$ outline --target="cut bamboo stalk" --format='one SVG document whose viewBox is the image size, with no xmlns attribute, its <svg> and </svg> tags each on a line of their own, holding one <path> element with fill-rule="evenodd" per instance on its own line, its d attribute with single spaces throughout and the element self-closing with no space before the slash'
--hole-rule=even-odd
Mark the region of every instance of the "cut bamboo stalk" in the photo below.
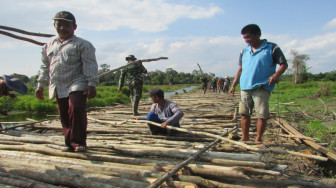
<svg viewBox="0 0 336 188">
<path fill-rule="evenodd" d="M 336 152 L 330 150 L 322 146 L 321 146 L 315 142 L 310 140 L 306 140 L 304 139 L 303 141 L 312 147 L 316 150 L 326 155 L 332 160 L 335 162 L 336 162 Z M 294 128 L 286 121 L 282 119 L 277 119 L 279 120 L 275 120 L 276 123 L 281 124 L 287 128 L 291 133 L 297 136 L 305 137 L 304 136 L 304 135 L 299 132 Z"/>
<path fill-rule="evenodd" d="M 309 158 L 317 160 L 326 161 L 329 159 L 324 157 L 313 155 L 303 154 L 303 153 L 291 151 L 275 149 L 262 149 L 250 146 L 242 142 L 235 141 L 230 139 L 209 133 L 203 132 L 193 131 L 181 128 L 174 127 L 170 126 L 168 126 L 165 128 L 175 130 L 188 133 L 191 134 L 200 135 L 204 135 L 209 136 L 214 138 L 218 138 L 224 141 L 230 142 L 230 143 L 241 146 L 249 150 L 263 153 L 267 152 L 271 152 L 281 154 L 289 154 L 293 155 L 298 156 Z M 144 122 L 142 123 L 147 123 L 161 127 L 161 124 L 149 121 L 143 120 L 134 120 L 132 121 Z"/>
<path fill-rule="evenodd" d="M 179 165 L 176 166 L 164 175 L 156 180 L 156 181 L 150 184 L 149 188 L 155 188 L 161 185 L 162 183 L 175 174 L 181 169 L 183 168 L 194 160 L 196 159 L 203 153 L 210 148 L 216 144 L 220 142 L 220 139 L 217 138 L 217 139 L 205 147 L 201 149 L 195 154 L 179 164 Z M 224 136 L 228 134 L 228 132 L 223 134 L 220 136 Z M 233 129 L 229 132 L 231 132 L 235 129 Z"/>
</svg>

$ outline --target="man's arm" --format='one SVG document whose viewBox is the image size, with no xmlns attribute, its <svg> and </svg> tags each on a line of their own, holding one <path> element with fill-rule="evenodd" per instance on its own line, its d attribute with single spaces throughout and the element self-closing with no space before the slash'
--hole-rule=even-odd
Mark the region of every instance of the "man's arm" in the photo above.
<svg viewBox="0 0 336 188">
<path fill-rule="evenodd" d="M 42 49 L 41 56 L 42 64 L 40 67 L 39 73 L 38 77 L 37 82 L 38 83 L 37 88 L 35 92 L 36 97 L 40 100 L 44 100 L 44 87 L 46 87 L 48 83 L 50 78 L 49 79 L 50 63 L 47 54 L 47 45 L 44 45 Z"/>
<path fill-rule="evenodd" d="M 169 123 L 174 124 L 178 122 L 182 118 L 184 114 L 182 110 L 176 105 L 178 104 L 172 103 L 169 106 L 169 107 L 173 114 L 173 116 L 169 118 L 164 122 L 161 125 L 161 127 L 165 128 Z"/>
<path fill-rule="evenodd" d="M 95 97 L 96 95 L 96 85 L 97 87 L 99 81 L 98 72 L 98 65 L 96 59 L 95 53 L 95 49 L 93 45 L 89 42 L 87 40 L 85 43 L 80 46 L 80 53 L 81 59 L 83 63 L 83 73 L 86 77 L 87 82 L 88 80 L 88 85 L 85 89 L 84 94 L 90 99 Z"/>
<path fill-rule="evenodd" d="M 230 90 L 229 91 L 229 92 L 233 97 L 234 95 L 236 85 L 238 85 L 242 71 L 242 66 L 239 66 L 238 70 L 237 71 L 233 82 Z"/>
<path fill-rule="evenodd" d="M 278 82 L 279 81 L 279 77 L 285 72 L 288 67 L 288 64 L 286 63 L 282 63 L 284 64 L 281 64 L 277 72 L 272 75 L 268 80 L 269 84 L 273 84 Z"/>
</svg>

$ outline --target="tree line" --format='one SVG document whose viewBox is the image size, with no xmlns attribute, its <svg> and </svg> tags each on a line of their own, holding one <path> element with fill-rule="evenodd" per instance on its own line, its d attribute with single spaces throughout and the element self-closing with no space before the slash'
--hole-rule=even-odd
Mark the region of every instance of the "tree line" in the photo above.
<svg viewBox="0 0 336 188">
<path fill-rule="evenodd" d="M 309 72 L 310 67 L 307 67 L 306 62 L 310 59 L 309 55 L 305 54 L 301 54 L 294 50 L 290 52 L 292 58 L 288 60 L 290 66 L 280 79 L 286 81 L 292 81 L 296 84 L 303 83 L 309 81 L 336 81 L 336 69 L 330 72 L 315 74 Z M 201 84 L 201 79 L 202 73 L 198 70 L 194 70 L 190 73 L 179 72 L 171 68 L 167 68 L 164 72 L 159 70 L 151 71 L 146 74 L 144 78 L 144 85 L 162 85 L 185 84 Z M 102 76 L 99 80 L 101 86 L 113 86 L 118 85 L 120 75 L 120 71 Z M 17 78 L 21 80 L 27 84 L 36 85 L 37 75 L 30 77 L 20 74 L 15 73 L 9 76 Z M 106 64 L 101 64 L 98 74 L 104 73 L 110 70 L 110 66 Z M 215 74 L 210 73 L 203 73 L 211 81 Z"/>
</svg>

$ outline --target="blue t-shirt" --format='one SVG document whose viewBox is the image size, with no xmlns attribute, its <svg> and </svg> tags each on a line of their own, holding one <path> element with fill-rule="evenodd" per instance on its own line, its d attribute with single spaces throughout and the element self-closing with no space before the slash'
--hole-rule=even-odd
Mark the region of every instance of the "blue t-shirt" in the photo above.
<svg viewBox="0 0 336 188">
<path fill-rule="evenodd" d="M 281 50 L 275 43 L 268 42 L 264 38 L 262 46 L 258 48 L 255 52 L 252 51 L 252 47 L 248 46 L 244 49 L 242 51 L 240 55 L 239 61 L 239 65 L 242 66 L 242 72 L 240 78 L 240 84 L 241 90 L 249 90 L 257 88 L 261 86 L 265 89 L 269 91 L 273 90 L 275 86 L 274 84 L 269 85 L 268 80 L 276 71 L 276 65 L 279 64 L 287 63 L 286 59 Z"/>
</svg>

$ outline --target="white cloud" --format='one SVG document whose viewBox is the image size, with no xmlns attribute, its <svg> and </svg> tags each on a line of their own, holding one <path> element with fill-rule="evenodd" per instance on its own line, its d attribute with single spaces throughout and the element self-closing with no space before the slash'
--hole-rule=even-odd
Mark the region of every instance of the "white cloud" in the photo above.
<svg viewBox="0 0 336 188">
<path fill-rule="evenodd" d="M 21 22 L 29 28 L 35 27 L 41 29 L 51 25 L 45 19 L 51 19 L 55 13 L 61 10 L 68 10 L 74 14 L 80 27 L 85 29 L 99 31 L 115 30 L 121 27 L 129 27 L 136 30 L 150 32 L 154 32 L 167 30 L 169 24 L 170 24 L 181 18 L 200 19 L 212 17 L 219 13 L 223 12 L 221 9 L 215 6 L 211 6 L 207 8 L 193 5 L 186 5 L 171 3 L 167 3 L 163 0 L 144 0 L 140 1 L 136 0 L 115 0 L 111 1 L 101 0 L 52 0 L 48 1 L 42 0 L 29 1 L 23 0 L 18 0 L 14 3 L 11 1 L 1 3 L 2 11 L 1 15 L 10 17 L 13 22 Z M 40 10 L 36 11 L 37 5 Z"/>
<path fill-rule="evenodd" d="M 327 29 L 331 29 L 336 28 L 336 18 L 335 18 L 330 21 L 326 23 L 324 28 Z"/>
</svg>

